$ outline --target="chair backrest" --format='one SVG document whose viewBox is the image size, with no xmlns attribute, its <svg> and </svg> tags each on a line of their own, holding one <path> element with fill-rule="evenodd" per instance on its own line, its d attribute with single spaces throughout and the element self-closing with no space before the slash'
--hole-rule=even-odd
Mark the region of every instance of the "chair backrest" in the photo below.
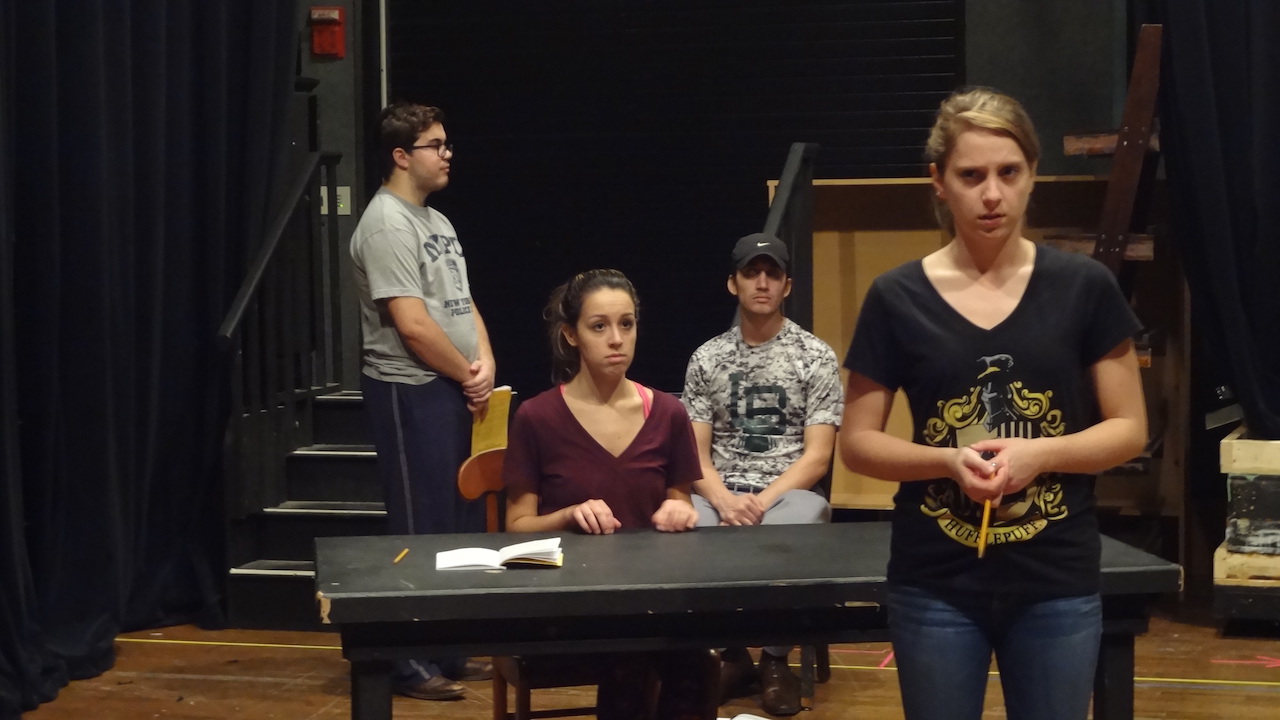
<svg viewBox="0 0 1280 720">
<path fill-rule="evenodd" d="M 503 528 L 499 502 L 503 488 L 502 474 L 508 435 L 508 423 L 516 393 L 508 386 L 495 387 L 490 397 L 488 410 L 482 418 L 474 422 L 472 429 L 471 456 L 460 466 L 458 474 L 458 488 L 461 495 L 468 500 L 486 499 L 486 532 L 498 532 Z"/>
<path fill-rule="evenodd" d="M 486 532 L 496 532 L 500 530 L 499 498 L 504 487 L 502 475 L 506 447 L 500 447 L 483 451 L 468 458 L 459 469 L 458 478 L 458 488 L 461 495 L 468 500 L 486 499 Z"/>
</svg>

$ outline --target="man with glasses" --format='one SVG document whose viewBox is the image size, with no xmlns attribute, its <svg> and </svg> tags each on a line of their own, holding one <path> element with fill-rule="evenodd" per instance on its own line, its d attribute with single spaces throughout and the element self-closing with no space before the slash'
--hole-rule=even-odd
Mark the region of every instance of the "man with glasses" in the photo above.
<svg viewBox="0 0 1280 720">
<path fill-rule="evenodd" d="M 379 119 L 379 156 L 384 182 L 362 215 L 349 245 L 361 309 L 362 343 L 362 393 L 371 420 L 390 534 L 417 534 L 483 531 L 483 506 L 462 499 L 457 490 L 457 471 L 470 452 L 472 416 L 485 412 L 494 382 L 495 364 L 485 325 L 472 300 L 464 255 L 453 226 L 443 214 L 425 205 L 428 195 L 447 186 L 453 153 L 444 128 L 444 114 L 437 108 L 398 102 L 383 109 Z M 458 681 L 491 678 L 492 665 L 464 658 L 397 661 L 393 678 L 394 689 L 403 695 L 430 700 L 458 699 L 466 690 Z"/>
<path fill-rule="evenodd" d="M 843 409 L 843 394 L 836 355 L 826 343 L 783 316 L 781 307 L 793 284 L 788 274 L 789 255 L 786 246 L 775 236 L 758 233 L 741 238 L 734 247 L 727 289 L 737 298 L 739 324 L 696 349 L 688 364 L 682 399 L 691 418 L 703 472 L 702 479 L 693 484 L 699 526 L 820 523 L 830 520 L 830 506 L 823 496 L 811 490 L 830 470 L 836 433 Z M 721 700 L 748 694 L 759 688 L 763 708 L 771 715 L 790 716 L 801 711 L 799 682 L 787 665 L 788 647 L 763 647 L 757 668 L 744 647 L 722 651 Z"/>
</svg>

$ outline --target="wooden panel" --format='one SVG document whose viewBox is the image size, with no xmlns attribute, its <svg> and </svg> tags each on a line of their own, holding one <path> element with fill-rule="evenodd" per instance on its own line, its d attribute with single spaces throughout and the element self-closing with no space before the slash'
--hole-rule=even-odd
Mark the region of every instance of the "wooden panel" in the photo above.
<svg viewBox="0 0 1280 720">
<path fill-rule="evenodd" d="M 1220 441 L 1220 467 L 1223 473 L 1233 473 L 1280 474 L 1280 441 L 1253 439 L 1249 437 L 1247 428 L 1242 425 Z"/>
<path fill-rule="evenodd" d="M 940 247 L 944 239 L 932 216 L 928 181 L 916 178 L 877 182 L 832 180 L 815 182 L 814 236 L 814 332 L 844 358 L 865 293 L 876 276 L 906 261 L 920 257 Z M 839 508 L 890 509 L 897 484 L 853 473 L 837 459 L 833 468 L 832 503 Z M 888 430 L 900 437 L 910 437 L 910 413 L 903 394 L 897 395 Z"/>
<path fill-rule="evenodd" d="M 1267 554 L 1232 552 L 1224 542 L 1214 553 L 1214 583 L 1221 585 L 1236 585 L 1273 588 L 1280 593 L 1280 556 Z"/>
</svg>

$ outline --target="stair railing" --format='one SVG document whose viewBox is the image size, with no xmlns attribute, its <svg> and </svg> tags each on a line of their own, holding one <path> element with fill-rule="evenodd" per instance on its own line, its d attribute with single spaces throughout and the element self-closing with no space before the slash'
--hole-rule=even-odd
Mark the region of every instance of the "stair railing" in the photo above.
<svg viewBox="0 0 1280 720">
<path fill-rule="evenodd" d="M 223 447 L 229 518 L 240 518 L 285 499 L 285 464 L 288 453 L 311 442 L 313 398 L 341 389 L 341 359 L 339 243 L 336 201 L 329 203 L 325 233 L 321 233 L 320 188 L 336 199 L 336 169 L 341 153 L 314 152 L 304 155 L 222 324 L 216 337 L 230 367 L 230 415 Z"/>
<path fill-rule="evenodd" d="M 786 244 L 790 257 L 792 289 L 786 305 L 786 315 L 802 327 L 812 330 L 813 318 L 813 254 L 812 249 L 813 227 L 813 185 L 814 163 L 819 145 L 811 143 L 792 143 L 766 219 L 763 232 L 776 236 Z"/>
</svg>

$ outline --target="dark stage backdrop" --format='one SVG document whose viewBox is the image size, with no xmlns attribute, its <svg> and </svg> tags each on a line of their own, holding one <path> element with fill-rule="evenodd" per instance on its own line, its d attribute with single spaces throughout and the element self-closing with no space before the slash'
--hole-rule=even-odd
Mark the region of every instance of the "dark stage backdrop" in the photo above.
<svg viewBox="0 0 1280 720">
<path fill-rule="evenodd" d="M 1280 52 L 1273 35 L 1280 26 L 1280 4 L 1266 0 L 1243 0 L 1227 3 L 1204 0 L 1170 0 L 1154 4 L 1166 21 L 1162 104 L 1161 140 L 1174 202 L 1174 234 L 1188 269 L 1196 333 L 1203 342 L 1207 387 L 1229 385 L 1242 405 L 1250 431 L 1260 437 L 1280 440 L 1280 296 L 1275 290 L 1280 261 L 1280 148 L 1275 131 L 1280 125 Z"/>
<path fill-rule="evenodd" d="M 8 718 L 52 698 L 68 678 L 91 676 L 110 667 L 117 632 L 178 622 L 219 620 L 223 507 L 218 480 L 226 374 L 217 364 L 213 337 L 262 230 L 285 141 L 286 109 L 293 83 L 297 32 L 294 4 L 251 0 L 73 0 L 0 3 L 0 143 L 0 331 L 3 378 L 0 502 L 0 717 Z"/>
<path fill-rule="evenodd" d="M 1280 5 L 1271 0 L 1134 0 L 1139 20 L 1164 23 L 1159 132 L 1170 191 L 1171 235 L 1181 255 L 1190 291 L 1193 354 L 1184 528 L 1188 599 L 1207 601 L 1212 590 L 1212 556 L 1223 535 L 1227 511 L 1226 483 L 1219 468 L 1218 442 L 1234 427 L 1205 428 L 1204 415 L 1231 402 L 1220 397 L 1219 388 L 1229 388 L 1241 407 L 1252 436 L 1280 440 L 1280 296 L 1275 289 L 1280 269 L 1280 148 L 1275 131 L 1280 125 L 1280 50 L 1273 37 L 1280 24 Z"/>
<path fill-rule="evenodd" d="M 428 201 L 450 216 L 465 246 L 476 302 L 487 320 L 498 360 L 499 380 L 528 395 L 549 386 L 549 360 L 540 312 L 552 287 L 585 268 L 616 267 L 633 278 L 641 298 L 640 337 L 632 377 L 665 390 L 680 390 L 686 361 L 697 345 L 729 326 L 736 304 L 725 288 L 730 248 L 738 237 L 761 229 L 767 212 L 767 180 L 778 177 L 791 142 L 820 143 L 816 172 L 822 177 L 922 176 L 921 149 L 938 103 L 962 80 L 963 3 L 954 0 L 862 2 L 817 0 L 565 0 L 388 1 L 388 96 L 442 106 L 456 150 L 449 187 Z"/>
</svg>

